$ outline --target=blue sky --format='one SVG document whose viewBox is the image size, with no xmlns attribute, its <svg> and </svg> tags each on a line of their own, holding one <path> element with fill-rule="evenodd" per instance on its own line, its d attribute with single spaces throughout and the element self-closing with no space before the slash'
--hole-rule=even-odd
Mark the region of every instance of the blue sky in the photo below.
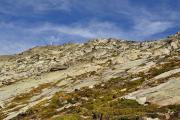
<svg viewBox="0 0 180 120">
<path fill-rule="evenodd" d="M 0 55 L 5 54 L 10 54 L 17 53 L 32 47 L 36 46 L 52 44 L 61 44 L 69 42 L 83 42 L 90 39 L 97 38 L 116 38 L 134 40 L 149 40 L 156 39 L 168 36 L 169 34 L 173 34 L 180 30 L 180 0 L 0 0 Z"/>
</svg>

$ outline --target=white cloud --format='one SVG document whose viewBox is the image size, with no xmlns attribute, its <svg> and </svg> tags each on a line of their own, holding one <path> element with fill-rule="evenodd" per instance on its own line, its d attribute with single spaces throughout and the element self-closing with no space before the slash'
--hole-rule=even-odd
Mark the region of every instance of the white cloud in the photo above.
<svg viewBox="0 0 180 120">
<path fill-rule="evenodd" d="M 12 41 L 1 39 L 0 40 L 0 55 L 15 54 L 13 53 L 21 52 L 25 50 L 34 46 L 36 46 L 30 43 L 28 44 L 25 42 L 19 41 L 21 42 L 16 41 Z"/>
<path fill-rule="evenodd" d="M 45 13 L 54 10 L 62 11 L 66 12 L 70 12 L 71 10 L 72 1 L 75 1 L 73 0 L 6 0 L 4 1 L 0 1 L 0 13 L 7 14 L 7 15 L 20 16 L 35 16 L 40 13 Z"/>
<path fill-rule="evenodd" d="M 40 11 L 55 10 L 62 10 L 69 11 L 71 6 L 70 0 L 37 0 L 39 1 L 35 0 L 25 0 L 22 2 L 23 1 L 19 2 L 19 4 L 28 6 L 33 7 L 34 10 L 37 11 L 35 10 Z"/>
<path fill-rule="evenodd" d="M 56 25 L 50 24 L 48 23 L 43 25 L 36 28 L 30 29 L 31 32 L 38 33 L 47 32 L 49 31 L 61 34 L 74 35 L 76 35 L 84 38 L 88 38 L 105 37 L 123 37 L 122 34 L 123 36 L 121 29 L 117 27 L 116 26 L 115 24 L 110 22 L 106 22 L 90 21 L 90 22 L 82 24 L 83 23 L 76 23 L 69 25 Z"/>
<path fill-rule="evenodd" d="M 158 21 L 153 21 L 143 20 L 139 20 L 138 24 L 137 22 L 136 25 L 134 27 L 134 33 L 139 34 L 139 36 L 149 36 L 159 33 L 161 33 L 172 27 L 173 27 L 173 23 L 172 22 Z"/>
<path fill-rule="evenodd" d="M 170 9 L 166 3 L 166 1 L 164 1 L 162 5 L 161 5 L 156 8 L 154 6 L 150 7 L 138 6 L 134 6 L 131 4 L 130 3 L 126 4 L 126 9 L 121 11 L 120 14 L 123 13 L 134 23 L 130 28 L 131 29 L 131 33 L 134 34 L 135 39 L 143 39 L 151 37 L 153 35 L 164 32 L 169 29 L 175 27 L 180 26 L 176 23 L 179 22 L 180 18 L 180 12 Z"/>
</svg>

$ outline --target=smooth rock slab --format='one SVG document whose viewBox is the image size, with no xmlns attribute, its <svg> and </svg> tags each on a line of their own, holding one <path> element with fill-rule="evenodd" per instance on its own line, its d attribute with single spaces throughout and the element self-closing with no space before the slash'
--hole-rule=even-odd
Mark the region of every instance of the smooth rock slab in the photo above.
<svg viewBox="0 0 180 120">
<path fill-rule="evenodd" d="M 179 77 L 177 78 L 173 78 L 168 81 L 168 82 L 161 84 L 158 86 L 146 89 L 142 89 L 129 94 L 130 95 L 125 96 L 126 99 L 131 99 L 136 100 L 141 104 L 145 104 L 143 103 L 148 102 L 162 106 L 178 104 L 180 104 L 180 79 Z"/>
</svg>

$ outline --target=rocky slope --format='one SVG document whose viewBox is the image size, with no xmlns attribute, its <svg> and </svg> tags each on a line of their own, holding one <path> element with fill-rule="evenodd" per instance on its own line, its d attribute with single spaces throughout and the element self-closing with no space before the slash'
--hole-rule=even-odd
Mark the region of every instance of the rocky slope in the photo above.
<svg viewBox="0 0 180 120">
<path fill-rule="evenodd" d="M 94 119 L 100 120 L 123 119 L 142 119 L 146 120 L 151 119 L 166 119 L 173 120 L 180 119 L 180 63 L 180 32 L 167 38 L 160 40 L 149 42 L 137 42 L 112 39 L 100 39 L 92 40 L 86 43 L 80 44 L 68 44 L 60 46 L 52 46 L 36 47 L 19 54 L 10 56 L 0 56 L 0 119 L 8 120 L 12 119 L 17 120 L 37 120 L 41 119 L 64 120 Z"/>
</svg>

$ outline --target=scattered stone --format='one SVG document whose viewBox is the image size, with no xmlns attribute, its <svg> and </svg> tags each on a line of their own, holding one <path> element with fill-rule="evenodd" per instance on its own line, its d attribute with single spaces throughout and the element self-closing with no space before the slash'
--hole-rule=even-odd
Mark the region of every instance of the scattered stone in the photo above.
<svg viewBox="0 0 180 120">
<path fill-rule="evenodd" d="M 119 91 L 124 92 L 128 89 L 126 88 L 122 89 Z"/>
<path fill-rule="evenodd" d="M 143 120 L 161 120 L 158 118 L 154 118 L 144 117 Z"/>
</svg>

